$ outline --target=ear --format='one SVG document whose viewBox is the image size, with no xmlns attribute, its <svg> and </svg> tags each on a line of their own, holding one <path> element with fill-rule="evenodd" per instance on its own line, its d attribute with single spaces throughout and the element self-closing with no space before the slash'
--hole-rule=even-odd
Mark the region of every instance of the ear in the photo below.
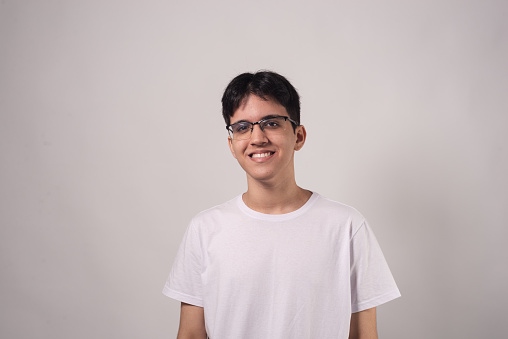
<svg viewBox="0 0 508 339">
<path fill-rule="evenodd" d="M 296 140 L 294 150 L 297 151 L 301 149 L 304 145 L 306 140 L 306 135 L 307 135 L 305 127 L 302 125 L 298 126 L 297 125 L 295 132 Z"/>
<path fill-rule="evenodd" d="M 235 159 L 236 159 L 236 157 L 232 143 L 233 142 L 230 136 L 228 136 L 228 145 L 232 154 Z"/>
</svg>

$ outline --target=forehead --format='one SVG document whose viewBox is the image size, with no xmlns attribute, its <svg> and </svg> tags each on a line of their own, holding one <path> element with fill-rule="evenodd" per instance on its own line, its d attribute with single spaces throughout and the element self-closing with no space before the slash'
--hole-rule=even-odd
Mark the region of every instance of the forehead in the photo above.
<svg viewBox="0 0 508 339">
<path fill-rule="evenodd" d="M 231 124 L 243 120 L 247 121 L 254 122 L 258 121 L 268 116 L 275 115 L 279 115 L 288 116 L 287 112 L 285 108 L 272 98 L 268 97 L 265 99 L 262 98 L 253 94 L 249 94 L 242 102 L 231 118 Z"/>
</svg>

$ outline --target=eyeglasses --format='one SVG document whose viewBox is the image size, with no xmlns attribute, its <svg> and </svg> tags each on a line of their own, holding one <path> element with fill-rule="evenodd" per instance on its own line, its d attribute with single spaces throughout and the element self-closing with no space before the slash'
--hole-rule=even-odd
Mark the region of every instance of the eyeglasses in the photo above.
<svg viewBox="0 0 508 339">
<path fill-rule="evenodd" d="M 287 116 L 271 116 L 254 123 L 243 121 L 239 122 L 226 126 L 230 137 L 234 140 L 243 140 L 250 139 L 254 128 L 254 125 L 258 124 L 261 130 L 265 133 L 267 137 L 280 134 L 285 131 L 287 125 L 284 121 L 288 120 L 295 126 L 299 126 L 296 122 Z"/>
</svg>

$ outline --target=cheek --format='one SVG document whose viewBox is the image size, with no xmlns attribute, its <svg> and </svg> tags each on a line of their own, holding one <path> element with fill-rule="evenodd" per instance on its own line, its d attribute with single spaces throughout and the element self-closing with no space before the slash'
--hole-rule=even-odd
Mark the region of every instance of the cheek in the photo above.
<svg viewBox="0 0 508 339">
<path fill-rule="evenodd" d="M 242 144 L 235 143 L 231 143 L 230 145 L 230 149 L 231 153 L 235 159 L 239 160 L 242 159 L 243 155 L 245 151 L 245 146 Z"/>
<path fill-rule="evenodd" d="M 229 137 L 228 139 L 228 145 L 232 154 L 235 159 L 236 159 L 236 156 L 232 141 Z"/>
<path fill-rule="evenodd" d="M 293 135 L 292 135 L 287 138 L 281 146 L 287 152 L 291 152 L 295 150 L 297 146 L 296 137 Z"/>
</svg>

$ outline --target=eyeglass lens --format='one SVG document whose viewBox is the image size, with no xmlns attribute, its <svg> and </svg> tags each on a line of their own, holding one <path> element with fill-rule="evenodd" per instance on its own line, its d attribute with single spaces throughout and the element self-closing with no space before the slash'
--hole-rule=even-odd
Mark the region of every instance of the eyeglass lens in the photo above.
<svg viewBox="0 0 508 339">
<path fill-rule="evenodd" d="M 235 140 L 242 140 L 250 138 L 255 124 L 258 124 L 261 129 L 267 136 L 279 134 L 285 131 L 286 125 L 285 120 L 287 119 L 284 117 L 275 117 L 268 119 L 262 120 L 256 123 L 245 122 L 241 122 L 231 125 L 229 130 L 231 137 Z"/>
</svg>

